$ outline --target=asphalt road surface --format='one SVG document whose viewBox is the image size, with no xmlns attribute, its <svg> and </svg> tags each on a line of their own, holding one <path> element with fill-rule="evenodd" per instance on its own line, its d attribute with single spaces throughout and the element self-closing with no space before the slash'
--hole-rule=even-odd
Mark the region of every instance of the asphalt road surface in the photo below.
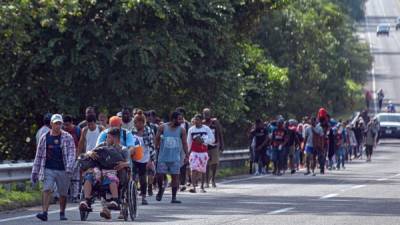
<svg viewBox="0 0 400 225">
<path fill-rule="evenodd" d="M 80 222 L 77 205 L 68 205 L 67 216 L 70 220 L 62 223 L 58 219 L 58 206 L 52 206 L 47 224 L 166 224 L 177 225 L 181 224 L 200 225 L 226 224 L 233 225 L 256 224 L 270 224 L 289 225 L 293 224 L 326 225 L 400 225 L 400 140 L 384 140 L 375 151 L 372 163 L 367 163 L 363 160 L 356 160 L 346 165 L 346 170 L 334 171 L 328 171 L 327 175 L 305 176 L 301 173 L 293 175 L 287 174 L 281 177 L 265 176 L 244 176 L 220 182 L 216 189 L 208 189 L 208 193 L 191 194 L 186 192 L 177 194 L 179 198 L 184 203 L 180 205 L 170 205 L 170 192 L 166 193 L 163 202 L 156 202 L 153 196 L 150 200 L 150 206 L 139 206 L 139 214 L 137 220 L 133 222 L 125 222 L 116 220 L 117 214 L 114 212 L 112 221 L 106 221 L 100 218 L 98 211 L 101 209 L 97 206 L 86 222 Z M 361 36 L 371 44 L 371 50 L 374 56 L 374 68 L 370 77 L 370 88 L 376 90 L 383 88 L 387 98 L 399 103 L 400 97 L 400 31 L 396 32 L 393 26 L 396 17 L 400 15 L 400 0 L 369 0 L 366 6 L 367 16 Z M 0 224 L 8 224 L 17 225 L 44 224 L 33 216 L 40 211 L 40 206 L 6 213 L 0 213 Z M 380 23 L 392 23 L 392 29 L 389 37 L 376 37 L 376 26 Z"/>
<path fill-rule="evenodd" d="M 106 221 L 100 218 L 98 211 L 101 209 L 97 206 L 86 222 L 79 221 L 79 213 L 76 205 L 69 205 L 67 212 L 68 222 L 59 222 L 57 206 L 52 206 L 50 213 L 48 224 L 165 224 L 177 225 L 182 224 L 200 225 L 227 224 L 235 225 L 254 224 L 270 224 L 289 225 L 293 224 L 338 225 L 400 225 L 400 140 L 385 140 L 376 149 L 372 163 L 367 163 L 363 160 L 354 160 L 346 166 L 346 170 L 330 171 L 326 175 L 304 176 L 301 172 L 294 175 L 287 174 L 281 177 L 274 177 L 270 175 L 260 176 L 244 176 L 222 181 L 216 189 L 208 189 L 208 193 L 179 193 L 178 197 L 184 202 L 180 205 L 170 205 L 170 193 L 166 193 L 164 201 L 158 203 L 152 197 L 148 206 L 139 206 L 139 215 L 136 221 L 132 222 L 117 221 L 115 212 L 112 221 Z M 0 214 L 0 224 L 26 225 L 33 224 L 44 224 L 34 217 L 35 212 L 41 211 L 39 207 Z"/>
<path fill-rule="evenodd" d="M 386 100 L 392 100 L 396 105 L 400 105 L 400 90 L 399 92 L 400 84 L 400 31 L 395 31 L 395 22 L 397 17 L 400 16 L 400 0 L 369 0 L 366 5 L 366 19 L 364 25 L 362 36 L 370 45 L 372 53 L 374 57 L 374 63 L 372 73 L 370 77 L 369 89 L 375 91 L 375 94 L 381 87 L 384 91 Z M 390 23 L 391 25 L 390 36 L 376 36 L 376 29 L 379 23 Z"/>
</svg>

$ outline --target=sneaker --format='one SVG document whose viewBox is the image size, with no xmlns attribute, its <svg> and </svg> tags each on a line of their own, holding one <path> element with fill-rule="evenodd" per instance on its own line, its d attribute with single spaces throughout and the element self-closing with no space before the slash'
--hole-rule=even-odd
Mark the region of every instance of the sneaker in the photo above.
<svg viewBox="0 0 400 225">
<path fill-rule="evenodd" d="M 180 189 L 181 192 L 184 192 L 186 190 L 186 186 L 182 186 Z"/>
<path fill-rule="evenodd" d="M 189 192 L 192 193 L 196 193 L 198 192 L 194 189 L 190 189 Z"/>
<path fill-rule="evenodd" d="M 148 191 L 148 196 L 151 196 L 149 197 L 153 196 L 153 191 L 154 190 L 150 189 Z"/>
<path fill-rule="evenodd" d="M 100 217 L 104 218 L 108 220 L 112 219 L 111 218 L 111 213 L 107 208 L 103 208 L 101 212 L 100 213 Z"/>
<path fill-rule="evenodd" d="M 37 218 L 43 221 L 47 221 L 48 219 L 48 217 L 47 212 L 41 212 L 43 213 L 38 213 L 36 216 Z"/>
<path fill-rule="evenodd" d="M 296 170 L 291 170 L 291 174 L 295 174 L 296 172 Z"/>
<path fill-rule="evenodd" d="M 110 201 L 112 202 L 109 202 L 108 207 L 108 209 L 113 210 L 119 210 L 118 203 L 114 201 Z"/>
<path fill-rule="evenodd" d="M 148 201 L 146 199 L 142 199 L 142 205 L 148 205 Z"/>
<path fill-rule="evenodd" d="M 156 199 L 157 201 L 161 201 L 163 196 L 164 190 L 164 188 L 161 188 L 158 192 L 156 196 Z"/>
<path fill-rule="evenodd" d="M 79 206 L 79 210 L 82 211 L 88 211 L 90 208 L 87 202 L 85 201 L 81 201 Z"/>
</svg>

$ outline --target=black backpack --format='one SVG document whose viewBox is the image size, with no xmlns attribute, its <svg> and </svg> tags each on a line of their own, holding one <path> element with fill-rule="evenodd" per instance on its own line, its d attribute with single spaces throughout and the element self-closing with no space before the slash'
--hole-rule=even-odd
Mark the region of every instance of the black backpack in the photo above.
<svg viewBox="0 0 400 225">
<path fill-rule="evenodd" d="M 80 167 L 82 170 L 86 170 L 90 168 L 98 167 L 101 169 L 107 169 L 109 170 L 114 169 L 118 162 L 125 161 L 123 155 L 120 150 L 112 146 L 104 146 L 100 147 L 97 147 L 97 148 L 93 150 L 97 153 L 98 158 L 97 160 L 93 160 L 93 159 L 85 155 L 80 158 L 79 163 Z"/>
</svg>

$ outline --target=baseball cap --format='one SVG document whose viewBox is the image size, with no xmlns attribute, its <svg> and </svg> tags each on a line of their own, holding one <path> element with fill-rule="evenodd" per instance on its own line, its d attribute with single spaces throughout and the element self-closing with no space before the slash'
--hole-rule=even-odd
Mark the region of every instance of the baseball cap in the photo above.
<svg viewBox="0 0 400 225">
<path fill-rule="evenodd" d="M 58 114 L 53 114 L 55 115 L 52 115 L 51 119 L 51 123 L 54 123 L 59 122 L 63 123 L 63 120 L 62 115 Z"/>
<path fill-rule="evenodd" d="M 117 116 L 113 116 L 109 119 L 109 123 L 111 127 L 120 127 L 122 124 L 122 119 L 119 117 Z"/>
</svg>

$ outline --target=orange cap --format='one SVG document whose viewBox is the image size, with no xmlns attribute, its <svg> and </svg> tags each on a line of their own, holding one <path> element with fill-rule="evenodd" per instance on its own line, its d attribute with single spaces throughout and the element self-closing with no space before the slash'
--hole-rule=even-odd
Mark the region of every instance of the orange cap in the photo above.
<svg viewBox="0 0 400 225">
<path fill-rule="evenodd" d="M 116 116 L 112 116 L 109 120 L 109 125 L 112 127 L 120 127 L 122 124 L 122 119 L 120 117 Z"/>
</svg>

